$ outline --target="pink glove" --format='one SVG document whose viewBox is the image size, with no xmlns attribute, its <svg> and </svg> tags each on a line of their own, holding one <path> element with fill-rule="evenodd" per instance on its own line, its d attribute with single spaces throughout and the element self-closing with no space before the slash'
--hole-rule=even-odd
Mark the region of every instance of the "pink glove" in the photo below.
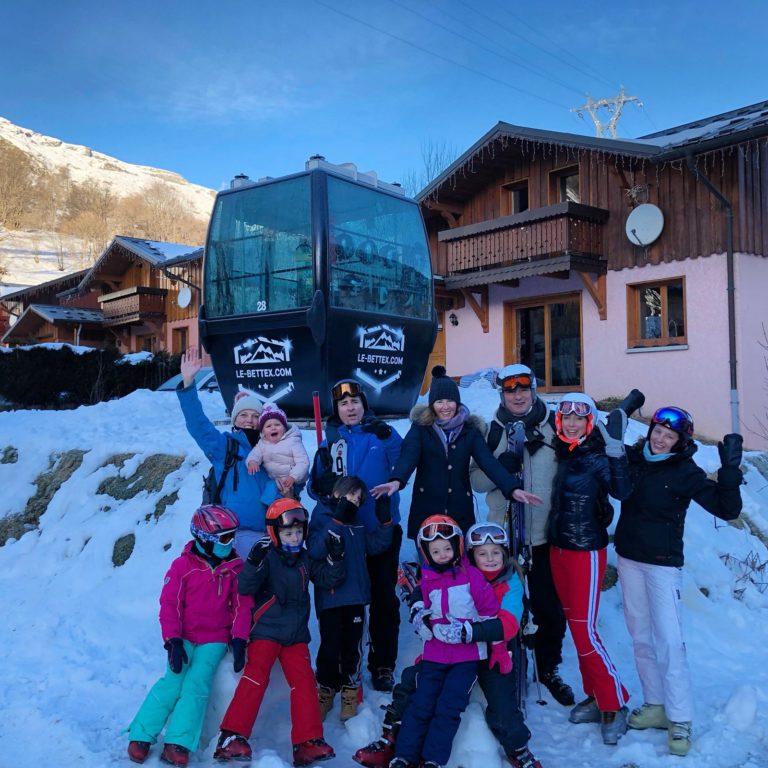
<svg viewBox="0 0 768 768">
<path fill-rule="evenodd" d="M 506 646 L 506 642 L 501 641 L 491 643 L 491 652 L 489 660 L 489 668 L 493 669 L 496 665 L 500 674 L 507 674 L 511 672 L 513 667 L 511 657 Z"/>
</svg>

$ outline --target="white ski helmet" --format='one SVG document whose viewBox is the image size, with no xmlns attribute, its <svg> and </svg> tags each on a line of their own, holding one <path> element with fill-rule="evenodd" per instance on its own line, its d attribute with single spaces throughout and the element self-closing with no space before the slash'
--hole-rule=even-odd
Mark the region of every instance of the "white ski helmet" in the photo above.
<svg viewBox="0 0 768 768">
<path fill-rule="evenodd" d="M 528 379 L 532 395 L 532 399 L 536 400 L 536 377 L 532 370 L 527 366 L 520 364 L 510 364 L 500 369 L 496 378 L 496 385 L 499 389 L 502 402 L 505 389 L 505 380 L 508 384 L 510 389 L 514 386 L 525 386 L 526 379 Z"/>
<path fill-rule="evenodd" d="M 592 398 L 583 393 L 574 392 L 564 394 L 556 406 L 556 412 L 555 416 L 556 426 L 556 432 L 559 438 L 564 440 L 562 429 L 562 417 L 571 413 L 576 413 L 576 415 L 587 419 L 587 428 L 582 440 L 588 436 L 592 431 L 596 423 L 598 413 L 595 403 Z"/>
</svg>

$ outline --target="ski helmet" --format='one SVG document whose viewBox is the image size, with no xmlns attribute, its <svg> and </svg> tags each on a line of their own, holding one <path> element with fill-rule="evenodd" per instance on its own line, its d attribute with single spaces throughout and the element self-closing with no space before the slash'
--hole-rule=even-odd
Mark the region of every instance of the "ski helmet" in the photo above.
<svg viewBox="0 0 768 768">
<path fill-rule="evenodd" d="M 694 427 L 693 419 L 690 413 L 681 408 L 674 406 L 667 406 L 657 409 L 651 419 L 646 439 L 649 440 L 654 427 L 658 424 L 663 426 L 675 432 L 679 435 L 680 439 L 672 449 L 672 452 L 678 452 L 683 450 L 693 439 Z"/>
<path fill-rule="evenodd" d="M 473 548 L 489 544 L 496 544 L 502 548 L 504 565 L 508 564 L 509 556 L 509 537 L 507 532 L 504 527 L 496 523 L 490 522 L 484 522 L 473 525 L 468 531 L 465 539 L 467 552 L 470 562 L 475 565 Z"/>
<path fill-rule="evenodd" d="M 240 524 L 237 515 L 228 508 L 214 504 L 200 506 L 193 514 L 190 526 L 192 535 L 206 553 L 211 554 L 216 543 L 226 544 L 232 541 L 235 533 Z"/>
<path fill-rule="evenodd" d="M 424 559 L 430 566 L 440 571 L 456 564 L 464 554 L 464 540 L 462 530 L 453 518 L 446 515 L 439 514 L 429 516 L 422 522 L 417 535 L 417 545 Z M 428 551 L 428 543 L 439 538 L 449 541 L 453 549 L 453 557 L 450 563 L 441 566 L 435 563 Z"/>
<path fill-rule="evenodd" d="M 333 410 L 336 417 L 338 417 L 338 402 L 342 400 L 346 397 L 359 397 L 363 405 L 364 412 L 368 412 L 368 402 L 362 385 L 357 381 L 353 379 L 343 379 L 338 381 L 332 386 L 331 391 L 333 406 Z"/>
<path fill-rule="evenodd" d="M 499 389 L 500 393 L 500 397 L 503 403 L 504 391 L 513 391 L 516 387 L 530 388 L 533 400 L 536 400 L 536 377 L 532 370 L 527 366 L 520 364 L 511 364 L 500 369 L 497 374 L 496 381 L 496 385 Z"/>
<path fill-rule="evenodd" d="M 307 511 L 298 501 L 288 498 L 281 498 L 271 503 L 266 512 L 266 527 L 272 543 L 278 549 L 283 548 L 279 536 L 279 528 L 290 528 L 298 522 L 302 525 L 304 539 L 306 540 L 307 533 L 308 515 Z"/>
<path fill-rule="evenodd" d="M 556 407 L 556 413 L 555 418 L 557 435 L 563 442 L 570 443 L 574 446 L 581 443 L 592 431 L 596 422 L 597 416 L 597 409 L 595 404 L 591 397 L 583 393 L 574 392 L 563 395 Z M 575 441 L 571 441 L 565 438 L 562 429 L 562 421 L 563 417 L 573 412 L 578 416 L 583 417 L 587 419 L 586 431 L 584 436 Z"/>
</svg>

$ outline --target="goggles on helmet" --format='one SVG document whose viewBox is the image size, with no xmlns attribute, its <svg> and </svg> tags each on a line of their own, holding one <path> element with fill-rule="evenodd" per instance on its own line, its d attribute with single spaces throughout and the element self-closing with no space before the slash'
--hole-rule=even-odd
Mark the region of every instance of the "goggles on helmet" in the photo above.
<svg viewBox="0 0 768 768">
<path fill-rule="evenodd" d="M 686 411 L 680 408 L 672 406 L 668 406 L 659 409 L 654 413 L 651 420 L 653 424 L 659 424 L 668 427 L 677 432 L 685 434 L 689 436 L 693 436 L 693 420 L 691 415 Z"/>
<path fill-rule="evenodd" d="M 206 542 L 215 543 L 217 542 L 224 545 L 231 543 L 234 540 L 236 531 L 232 530 L 224 531 L 216 533 L 199 530 L 195 534 L 198 539 Z"/>
<path fill-rule="evenodd" d="M 532 389 L 532 376 L 527 374 L 513 374 L 502 378 L 500 375 L 497 379 L 497 383 L 503 391 L 510 392 L 515 392 L 518 388 L 527 389 Z"/>
<path fill-rule="evenodd" d="M 425 525 L 419 530 L 418 537 L 420 540 L 430 542 L 440 538 L 448 540 L 455 536 L 462 537 L 462 530 L 456 525 L 445 522 L 436 522 Z"/>
<path fill-rule="evenodd" d="M 298 508 L 296 509 L 292 509 L 282 513 L 276 520 L 276 524 L 278 528 L 285 528 L 290 527 L 296 524 L 303 524 L 307 522 L 307 512 L 302 508 Z"/>
<path fill-rule="evenodd" d="M 352 397 L 358 397 L 361 395 L 362 389 L 361 385 L 357 382 L 353 381 L 342 381 L 333 386 L 331 392 L 333 400 L 336 401 L 340 400 L 347 396 Z"/>
<path fill-rule="evenodd" d="M 586 417 L 590 415 L 591 411 L 591 407 L 589 403 L 578 401 L 564 400 L 557 403 L 557 412 L 563 416 L 573 413 L 580 417 Z"/>
<path fill-rule="evenodd" d="M 506 531 L 500 526 L 496 524 L 488 524 L 480 523 L 471 527 L 467 535 L 467 544 L 469 548 L 480 546 L 490 543 L 506 547 L 509 543 L 509 539 Z"/>
</svg>

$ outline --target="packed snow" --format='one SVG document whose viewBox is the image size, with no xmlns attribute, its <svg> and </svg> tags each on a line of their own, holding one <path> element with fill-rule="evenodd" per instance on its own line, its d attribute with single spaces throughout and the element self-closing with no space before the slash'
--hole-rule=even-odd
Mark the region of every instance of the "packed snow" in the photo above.
<svg viewBox="0 0 768 768">
<path fill-rule="evenodd" d="M 207 462 L 186 431 L 175 394 L 142 390 L 119 400 L 68 411 L 20 411 L 0 413 L 0 458 L 9 461 L 9 445 L 19 450 L 16 462 L 0 463 L 0 517 L 20 513 L 37 490 L 35 481 L 66 449 L 84 450 L 83 464 L 60 486 L 36 528 L 0 547 L 0 581 L 5 615 L 0 627 L 0 643 L 5 659 L 0 690 L 0 765 L 17 768 L 50 765 L 96 768 L 117 763 L 128 765 L 126 728 L 153 682 L 163 673 L 166 662 L 158 622 L 158 599 L 165 571 L 189 538 L 189 519 L 199 500 Z M 763 572 L 752 573 L 743 563 L 766 564 L 768 551 L 748 529 L 722 524 L 693 503 L 687 517 L 684 579 L 684 620 L 697 709 L 693 744 L 686 763 L 697 768 L 761 768 L 768 765 L 768 596 L 762 593 Z M 665 731 L 629 731 L 616 747 L 603 746 L 598 725 L 570 725 L 567 710 L 542 691 L 546 705 L 538 705 L 536 685 L 529 685 L 526 720 L 533 734 L 530 746 L 545 768 L 601 768 L 678 766 L 681 759 L 667 755 Z M 288 690 L 280 669 L 276 667 L 251 740 L 256 768 L 282 768 L 290 765 Z M 352 753 L 379 735 L 387 695 L 372 691 L 365 676 L 365 699 L 358 716 L 342 724 L 337 703 L 325 722 L 325 737 L 337 752 L 330 768 L 353 768 Z M 454 744 L 448 768 L 502 768 L 506 763 L 483 718 L 483 695 L 476 689 Z M 621 589 L 617 586 L 602 594 L 599 629 L 632 697 L 630 707 L 643 703 L 621 607 Z M 178 454 L 184 461 L 156 493 L 144 491 L 123 501 L 96 492 L 108 477 L 131 477 L 144 459 L 155 453 Z M 191 757 L 191 766 L 212 766 L 217 727 L 237 683 L 229 654 L 218 670 L 199 751 Z M 768 483 L 751 462 L 764 458 L 752 453 L 745 458 L 744 510 L 756 528 L 768 531 Z M 484 379 L 460 391 L 470 409 L 488 419 L 498 404 L 498 395 Z M 420 647 L 403 607 L 398 670 L 412 662 Z M 116 539 L 133 532 L 136 546 L 125 564 L 116 568 L 111 561 Z M 562 676 L 581 694 L 574 648 L 567 635 Z M 225 423 L 226 414 L 219 394 L 200 393 L 205 411 L 215 421 Z M 720 465 L 715 446 L 700 446 L 696 461 L 708 472 Z M 153 514 L 157 500 L 176 492 L 178 497 L 157 520 Z M 645 425 L 631 420 L 628 443 L 646 431 Z M 302 436 L 310 455 L 314 449 L 314 429 L 305 429 Z M 160 748 L 155 746 L 146 764 L 158 766 Z M 112 456 L 132 454 L 118 470 Z M 408 421 L 391 422 L 402 435 L 407 431 Z M 407 514 L 411 490 L 403 491 L 402 507 Z M 402 548 L 406 558 L 415 554 L 411 541 Z M 313 653 L 317 650 L 318 632 L 313 619 Z M 487 510 L 479 497 L 479 516 Z"/>
</svg>

